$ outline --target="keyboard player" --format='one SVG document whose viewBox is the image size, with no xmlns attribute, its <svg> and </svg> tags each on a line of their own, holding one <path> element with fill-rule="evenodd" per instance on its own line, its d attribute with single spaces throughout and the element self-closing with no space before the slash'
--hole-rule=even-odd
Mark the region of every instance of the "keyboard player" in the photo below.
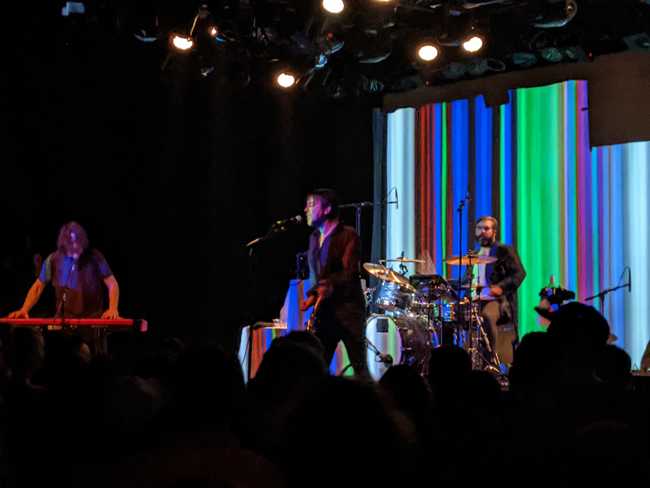
<svg viewBox="0 0 650 488">
<path fill-rule="evenodd" d="M 68 222 L 61 227 L 57 241 L 57 249 L 43 262 L 39 276 L 29 290 L 21 308 L 9 314 L 8 318 L 29 318 L 29 312 L 38 301 L 48 283 L 54 287 L 56 299 L 55 308 L 55 316 L 61 318 L 92 318 L 115 319 L 119 318 L 119 285 L 103 255 L 97 250 L 90 247 L 87 233 L 78 222 Z M 104 339 L 99 329 L 79 328 L 76 332 L 83 340 L 82 351 L 87 353 L 86 349 L 95 352 L 105 351 Z M 105 305 L 105 294 L 108 294 L 108 306 Z"/>
</svg>

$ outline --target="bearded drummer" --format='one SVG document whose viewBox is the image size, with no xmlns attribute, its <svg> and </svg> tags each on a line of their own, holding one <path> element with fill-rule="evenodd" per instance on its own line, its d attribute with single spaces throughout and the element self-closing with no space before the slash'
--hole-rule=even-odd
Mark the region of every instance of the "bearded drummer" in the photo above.
<svg viewBox="0 0 650 488">
<path fill-rule="evenodd" d="M 479 302 L 481 315 L 486 325 L 486 330 L 492 351 L 496 351 L 499 334 L 499 325 L 511 324 L 514 334 L 513 341 L 513 346 L 517 339 L 517 290 L 526 276 L 526 272 L 514 247 L 501 243 L 497 241 L 498 220 L 491 216 L 483 216 L 477 220 L 475 228 L 475 236 L 480 247 L 478 256 L 490 256 L 496 258 L 496 262 L 474 265 L 474 283 L 479 291 L 477 298 Z"/>
<path fill-rule="evenodd" d="M 21 308 L 9 314 L 8 318 L 29 318 L 29 312 L 41 297 L 47 283 L 51 283 L 55 289 L 56 301 L 55 316 L 61 318 L 90 318 L 115 319 L 119 318 L 118 306 L 119 300 L 119 285 L 103 255 L 97 250 L 90 248 L 87 233 L 79 223 L 72 221 L 63 225 L 58 233 L 57 250 L 50 254 L 43 263 L 38 277 L 29 290 Z M 105 350 L 98 330 L 78 330 L 85 346 L 97 352 Z M 104 285 L 108 292 L 108 308 L 104 306 Z"/>
</svg>

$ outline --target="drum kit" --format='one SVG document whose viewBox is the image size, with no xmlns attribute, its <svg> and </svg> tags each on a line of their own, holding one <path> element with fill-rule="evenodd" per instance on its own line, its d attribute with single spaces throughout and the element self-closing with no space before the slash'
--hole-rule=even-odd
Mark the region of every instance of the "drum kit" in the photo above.
<svg viewBox="0 0 650 488">
<path fill-rule="evenodd" d="M 427 375 L 429 359 L 432 348 L 445 344 L 455 344 L 467 350 L 472 360 L 473 368 L 498 373 L 498 357 L 490 348 L 480 312 L 480 303 L 474 299 L 478 287 L 445 278 L 435 274 L 414 274 L 407 278 L 405 265 L 411 263 L 423 263 L 425 261 L 403 257 L 384 260 L 379 263 L 364 263 L 363 268 L 378 281 L 377 287 L 366 289 L 366 301 L 369 311 L 366 327 L 366 336 L 368 347 L 367 358 L 371 376 L 378 381 L 391 364 L 409 364 L 416 368 L 420 374 Z M 463 265 L 488 264 L 497 261 L 494 257 L 469 254 L 461 257 L 452 257 L 444 261 L 447 265 Z M 383 264 L 399 263 L 400 273 Z"/>
</svg>

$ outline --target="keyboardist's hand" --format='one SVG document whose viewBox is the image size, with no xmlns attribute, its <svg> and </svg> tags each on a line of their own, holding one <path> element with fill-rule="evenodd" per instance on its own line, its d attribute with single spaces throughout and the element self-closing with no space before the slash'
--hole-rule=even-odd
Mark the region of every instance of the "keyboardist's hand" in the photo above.
<svg viewBox="0 0 650 488">
<path fill-rule="evenodd" d="M 12 312 L 8 315 L 8 318 L 13 319 L 26 319 L 30 318 L 28 312 L 22 309 Z"/>
<path fill-rule="evenodd" d="M 101 318 L 104 319 L 116 319 L 120 318 L 119 316 L 119 312 L 115 309 L 108 309 L 102 314 Z"/>
</svg>

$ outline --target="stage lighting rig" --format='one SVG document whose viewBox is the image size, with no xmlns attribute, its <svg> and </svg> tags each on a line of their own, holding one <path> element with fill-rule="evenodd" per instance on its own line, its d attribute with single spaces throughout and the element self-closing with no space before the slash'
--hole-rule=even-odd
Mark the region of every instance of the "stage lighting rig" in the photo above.
<svg viewBox="0 0 650 488">
<path fill-rule="evenodd" d="M 472 34 L 466 38 L 466 39 L 462 44 L 463 49 L 468 53 L 477 53 L 482 49 L 484 45 L 484 41 L 483 37 L 477 34 Z"/>
<path fill-rule="evenodd" d="M 337 15 L 342 13 L 345 9 L 345 4 L 344 0 L 322 0 L 321 6 L 327 13 Z"/>
<path fill-rule="evenodd" d="M 535 18 L 533 24 L 534 27 L 543 28 L 558 28 L 566 26 L 576 15 L 578 11 L 578 5 L 576 0 L 546 0 L 544 9 Z"/>
<path fill-rule="evenodd" d="M 430 41 L 420 43 L 416 50 L 418 60 L 422 62 L 429 63 L 435 61 L 438 57 L 439 53 L 439 49 L 436 44 Z"/>
</svg>

